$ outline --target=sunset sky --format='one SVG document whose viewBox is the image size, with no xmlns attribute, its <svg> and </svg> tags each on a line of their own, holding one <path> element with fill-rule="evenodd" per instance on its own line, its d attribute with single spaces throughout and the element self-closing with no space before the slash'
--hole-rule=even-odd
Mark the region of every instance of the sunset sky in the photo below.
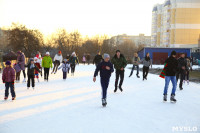
<svg viewBox="0 0 200 133">
<path fill-rule="evenodd" d="M 143 33 L 147 35 L 151 35 L 151 25 L 152 9 L 154 4 L 161 3 L 165 0 L 101 0 L 0 0 L 0 27 L 10 26 L 12 22 L 18 22 L 27 25 L 28 28 L 36 28 L 42 31 L 46 35 L 50 34 L 58 28 L 64 28 L 69 31 L 78 30 L 84 35 L 92 36 L 98 34 L 102 34 L 115 35 L 119 34 L 138 35 L 139 33 Z"/>
</svg>

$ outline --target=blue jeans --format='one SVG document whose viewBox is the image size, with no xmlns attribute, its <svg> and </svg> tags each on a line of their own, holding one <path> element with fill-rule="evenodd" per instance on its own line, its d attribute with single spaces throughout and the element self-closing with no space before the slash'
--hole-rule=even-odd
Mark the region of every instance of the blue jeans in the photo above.
<svg viewBox="0 0 200 133">
<path fill-rule="evenodd" d="M 173 86 L 172 90 L 171 95 L 175 95 L 177 85 L 176 76 L 165 76 L 165 84 L 164 91 L 163 95 L 167 95 L 169 84 L 171 80 Z"/>
<path fill-rule="evenodd" d="M 109 83 L 109 78 L 101 78 L 101 82 L 102 92 L 102 99 L 106 99 L 107 97 L 107 90 Z"/>
<path fill-rule="evenodd" d="M 136 66 L 137 70 L 137 74 L 136 75 L 140 74 L 139 73 L 139 65 L 133 65 L 131 72 L 129 77 L 131 77 Z"/>
</svg>

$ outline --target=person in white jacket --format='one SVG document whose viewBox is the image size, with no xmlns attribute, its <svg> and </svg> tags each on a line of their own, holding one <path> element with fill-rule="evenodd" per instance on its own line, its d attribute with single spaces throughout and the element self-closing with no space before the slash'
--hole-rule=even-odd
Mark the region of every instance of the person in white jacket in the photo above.
<svg viewBox="0 0 200 133">
<path fill-rule="evenodd" d="M 51 74 L 54 74 L 52 73 L 56 74 L 58 67 L 62 62 L 63 58 L 62 56 L 62 52 L 60 51 L 59 50 L 58 54 L 56 54 L 53 61 L 54 65 L 53 70 Z"/>
<path fill-rule="evenodd" d="M 70 68 L 70 65 L 67 59 L 64 59 L 64 61 L 62 65 L 58 68 L 60 70 L 62 67 L 63 75 L 63 80 L 66 80 L 67 77 L 67 73 Z"/>
</svg>

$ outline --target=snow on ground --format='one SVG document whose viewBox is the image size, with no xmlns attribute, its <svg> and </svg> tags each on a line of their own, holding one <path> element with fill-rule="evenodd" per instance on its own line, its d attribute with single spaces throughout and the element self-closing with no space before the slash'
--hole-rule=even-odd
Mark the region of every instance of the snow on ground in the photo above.
<svg viewBox="0 0 200 133">
<path fill-rule="evenodd" d="M 112 75 L 109 88 L 108 99 L 108 105 L 105 109 L 101 105 L 101 89 L 98 77 L 96 84 L 92 82 L 93 72 L 95 68 L 93 65 L 88 66 L 78 65 L 76 71 L 74 78 L 70 76 L 66 81 L 62 81 L 62 74 L 60 70 L 56 75 L 50 75 L 50 81 L 47 83 L 42 80 L 40 83 L 36 83 L 36 90 L 31 89 L 27 90 L 25 82 L 16 84 L 16 88 L 17 100 L 13 102 L 9 101 L 3 102 L 4 92 L 4 84 L 0 83 L 0 133 L 135 133 L 168 133 L 172 132 L 173 127 L 198 127 L 198 132 L 200 132 L 200 84 L 190 83 L 190 85 L 184 85 L 184 90 L 182 91 L 177 90 L 177 97 L 178 102 L 175 105 L 169 102 L 165 103 L 162 102 L 164 82 L 165 81 L 156 75 L 150 74 L 147 81 L 142 81 L 142 79 L 137 79 L 133 73 L 133 77 L 129 78 L 128 77 L 130 70 L 126 69 L 123 93 L 118 92 L 113 94 L 115 74 Z M 171 84 L 168 91 L 171 92 Z"/>
</svg>

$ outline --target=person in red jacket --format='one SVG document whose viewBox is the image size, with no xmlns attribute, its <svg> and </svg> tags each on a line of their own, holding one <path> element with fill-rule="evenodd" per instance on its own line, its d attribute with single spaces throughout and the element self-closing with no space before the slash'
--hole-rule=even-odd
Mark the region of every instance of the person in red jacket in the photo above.
<svg viewBox="0 0 200 133">
<path fill-rule="evenodd" d="M 12 98 L 12 100 L 15 100 L 16 98 L 15 90 L 14 88 L 15 72 L 14 68 L 11 67 L 11 63 L 10 61 L 6 61 L 6 67 L 3 71 L 2 80 L 4 84 L 5 82 L 5 96 L 4 100 L 7 100 L 9 95 L 9 87 L 11 92 Z"/>
</svg>

